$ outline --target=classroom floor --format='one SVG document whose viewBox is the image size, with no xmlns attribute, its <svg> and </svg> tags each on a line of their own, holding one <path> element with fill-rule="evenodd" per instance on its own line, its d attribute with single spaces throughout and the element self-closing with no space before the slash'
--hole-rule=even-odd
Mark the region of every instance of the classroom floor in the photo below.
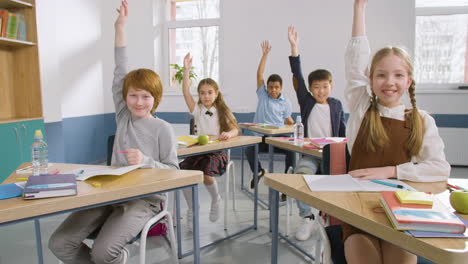
<svg viewBox="0 0 468 264">
<path fill-rule="evenodd" d="M 269 211 L 259 205 L 258 224 L 258 230 L 245 233 L 237 237 L 201 251 L 201 263 L 220 263 L 226 264 L 243 263 L 270 263 L 271 236 L 268 230 Z M 240 189 L 240 176 L 237 179 L 237 212 L 229 211 L 229 219 L 230 223 L 228 231 L 224 231 L 222 217 L 215 223 L 211 223 L 208 219 L 210 197 L 203 186 L 200 187 L 200 241 L 202 245 L 213 240 L 221 238 L 226 234 L 231 234 L 252 224 L 253 215 L 252 211 L 253 207 L 252 200 L 245 195 Z M 33 222 L 29 221 L 23 223 L 5 226 L 0 228 L 0 264 L 21 263 L 37 263 L 35 241 L 35 234 Z M 146 263 L 170 263 L 168 243 L 161 237 L 151 237 L 148 242 L 147 249 Z M 278 263 L 313 263 L 308 259 L 299 253 L 285 242 L 279 242 Z M 43 245 L 45 247 L 50 236 L 57 226 L 62 222 L 66 215 L 60 215 L 41 219 L 41 226 Z M 186 231 L 184 218 L 182 221 L 182 231 L 184 252 L 192 247 L 192 235 Z M 297 206 L 293 203 L 293 215 L 291 219 L 291 233 L 290 238 L 294 240 L 294 233 L 299 221 Z M 468 178 L 468 167 L 457 167 L 452 169 L 452 178 Z M 134 245 L 129 245 L 130 256 L 128 264 L 139 264 L 138 247 Z M 48 249 L 44 248 L 44 263 L 59 263 Z M 309 240 L 300 243 L 304 248 L 313 252 L 314 246 L 314 234 Z M 280 228 L 284 233 L 286 207 L 282 206 L 280 210 Z M 267 199 L 267 189 L 261 180 L 259 189 L 262 199 Z M 275 171 L 283 171 L 284 165 L 279 161 L 275 161 Z M 246 186 L 251 181 L 247 163 L 245 163 L 246 179 Z M 192 263 L 193 257 L 189 256 L 182 259 L 179 263 Z M 185 216 L 185 201 L 181 201 L 182 215 Z M 223 191 L 224 180 L 219 178 L 219 188 Z M 236 172 L 240 173 L 240 161 L 236 160 Z M 267 167 L 266 161 L 261 162 Z"/>
</svg>

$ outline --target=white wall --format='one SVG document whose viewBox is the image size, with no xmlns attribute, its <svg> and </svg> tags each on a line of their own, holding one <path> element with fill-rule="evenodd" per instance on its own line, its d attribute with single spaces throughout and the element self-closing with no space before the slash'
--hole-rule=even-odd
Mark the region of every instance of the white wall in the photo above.
<svg viewBox="0 0 468 264">
<path fill-rule="evenodd" d="M 291 85 L 288 58 L 290 51 L 287 36 L 287 25 L 294 25 L 300 34 L 300 52 L 303 62 L 304 75 L 317 68 L 327 68 L 334 74 L 335 88 L 331 95 L 342 99 L 344 84 L 343 55 L 350 33 L 353 0 L 314 1 L 310 0 L 235 0 L 221 0 L 221 40 L 220 54 L 221 58 L 220 77 L 221 88 L 230 107 L 236 112 L 254 112 L 256 104 L 255 87 L 255 73 L 261 53 L 260 41 L 268 39 L 273 46 L 266 69 L 266 74 L 277 73 L 284 78 L 284 93 L 293 101 L 294 111 L 299 111 Z M 45 122 L 59 121 L 63 118 L 114 112 L 110 91 L 113 68 L 113 45 L 115 10 L 120 0 L 59 0 L 37 1 L 39 43 Z M 170 0 L 130 0 L 130 17 L 127 29 L 130 63 L 128 68 L 146 67 L 155 69 L 162 77 L 164 84 L 168 88 L 167 61 L 163 48 L 168 40 L 164 36 L 163 17 L 166 11 L 163 5 Z M 368 35 L 373 49 L 389 44 L 404 45 L 412 54 L 414 43 L 414 0 L 373 0 L 368 3 Z M 468 94 L 436 94 L 418 93 L 418 106 L 433 113 L 466 114 L 465 102 Z M 182 96 L 166 95 L 157 111 L 170 112 L 187 112 Z"/>
</svg>

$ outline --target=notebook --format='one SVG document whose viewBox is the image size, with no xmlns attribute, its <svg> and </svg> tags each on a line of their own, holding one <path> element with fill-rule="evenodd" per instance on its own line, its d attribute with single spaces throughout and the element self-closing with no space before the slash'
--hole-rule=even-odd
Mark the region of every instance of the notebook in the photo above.
<svg viewBox="0 0 468 264">
<path fill-rule="evenodd" d="M 326 145 L 328 144 L 346 141 L 346 138 L 344 137 L 329 137 L 325 138 L 309 138 L 309 144 L 318 148 L 322 148 Z"/>
<path fill-rule="evenodd" d="M 432 207 L 433 201 L 433 196 L 434 195 L 423 192 L 413 191 L 396 191 L 395 194 L 398 199 L 399 202 L 403 204 L 416 204 L 425 205 L 430 208 Z"/>
<path fill-rule="evenodd" d="M 434 232 L 459 233 L 464 233 L 466 228 L 465 224 L 443 204 L 435 198 L 434 199 L 433 208 L 415 208 L 409 207 L 400 203 L 394 192 L 388 191 L 383 191 L 380 200 L 381 204 L 395 229 L 400 230 L 410 230 Z"/>
<path fill-rule="evenodd" d="M 376 183 L 369 180 L 362 180 L 355 178 L 348 174 L 344 174 L 342 175 L 303 175 L 303 177 L 311 191 L 327 191 L 331 192 L 335 191 L 342 192 L 367 192 L 390 191 L 395 191 L 400 189 Z M 401 185 L 408 190 L 415 190 L 414 188 L 403 182 L 398 180 L 386 179 L 388 180 L 382 180 L 383 182 L 387 182 L 392 184 Z"/>
<path fill-rule="evenodd" d="M 198 136 L 190 135 L 184 135 L 176 138 L 177 141 L 179 145 L 190 146 L 194 145 L 198 143 Z"/>
<path fill-rule="evenodd" d="M 53 197 L 64 196 L 77 195 L 77 186 L 75 176 L 74 174 L 58 174 L 52 175 L 48 174 L 46 175 L 34 176 L 30 176 L 27 181 L 25 186 L 23 195 L 24 199 L 33 199 Z"/>
<path fill-rule="evenodd" d="M 126 166 L 114 168 L 110 167 L 90 167 L 78 168 L 71 171 L 66 172 L 72 174 L 76 175 L 76 180 L 83 181 L 87 179 L 95 176 L 104 175 L 122 175 L 139 168 L 143 166 L 143 164 L 137 164 L 139 165 Z"/>
<path fill-rule="evenodd" d="M 6 184 L 0 185 L 0 201 L 1 199 L 5 199 L 22 196 L 25 183 L 26 182 L 22 182 L 20 183 L 16 183 Z"/>
</svg>

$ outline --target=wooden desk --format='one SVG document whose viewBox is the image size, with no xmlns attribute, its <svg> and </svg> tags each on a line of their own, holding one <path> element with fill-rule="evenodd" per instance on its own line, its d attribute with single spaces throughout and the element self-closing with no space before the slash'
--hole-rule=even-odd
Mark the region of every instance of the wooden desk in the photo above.
<svg viewBox="0 0 468 264">
<path fill-rule="evenodd" d="M 322 156 L 322 150 L 316 149 L 305 148 L 301 146 L 298 146 L 294 145 L 294 142 L 289 140 L 285 138 L 280 138 L 270 137 L 265 139 L 266 143 L 277 148 L 280 148 L 286 150 L 292 151 L 303 154 L 317 157 L 321 158 Z M 307 143 L 307 139 L 305 138 L 303 143 Z"/>
<path fill-rule="evenodd" d="M 239 124 L 240 129 L 245 129 L 259 133 L 265 135 L 270 136 L 286 134 L 292 134 L 294 131 L 294 125 L 287 125 L 283 127 L 275 128 L 269 128 L 258 126 L 251 126 L 243 124 Z"/>
<path fill-rule="evenodd" d="M 311 192 L 301 175 L 292 174 L 288 175 L 282 174 L 267 174 L 265 178 L 265 184 L 269 186 L 273 192 L 273 205 L 270 215 L 273 224 L 272 247 L 272 256 L 271 263 L 277 263 L 278 227 L 278 191 L 308 204 L 363 230 L 384 240 L 437 263 L 450 263 L 457 264 L 466 263 L 468 256 L 468 239 L 436 238 L 415 238 L 402 232 L 395 230 L 385 214 L 377 214 L 372 212 L 372 208 L 379 206 L 380 193 L 376 192 Z M 407 182 L 412 186 L 421 191 L 429 191 L 435 193 L 445 191 L 446 182 L 426 183 L 419 183 Z M 464 219 L 468 219 L 468 215 L 463 215 Z"/>
<path fill-rule="evenodd" d="M 238 136 L 224 141 L 217 141 L 217 142 L 205 145 L 196 145 L 189 147 L 180 147 L 177 154 L 179 158 L 183 158 L 193 156 L 241 147 L 244 147 L 254 145 L 257 152 L 258 150 L 258 143 L 262 143 L 262 138 L 257 136 Z M 200 247 L 203 249 L 212 246 L 243 233 L 253 229 L 256 230 L 258 221 L 258 187 L 256 184 L 253 197 L 254 205 L 254 216 L 253 225 L 228 236 L 209 243 Z M 181 240 L 181 228 L 177 228 L 178 246 L 179 259 L 194 253 L 190 251 L 183 253 Z M 177 226 L 181 227 L 180 206 L 180 195 L 178 191 L 176 191 L 176 218 Z M 226 210 L 229 202 L 225 196 L 225 206 L 224 210 Z M 258 176 L 258 172 L 254 174 L 255 180 Z M 228 186 L 226 183 L 226 195 L 228 190 Z M 257 156 L 255 159 L 257 165 Z M 225 220 L 225 227 L 226 225 L 226 218 Z"/>
<path fill-rule="evenodd" d="M 121 176 L 99 176 L 93 177 L 85 182 L 77 181 L 78 194 L 75 196 L 70 196 L 30 200 L 25 200 L 20 197 L 0 200 L 0 226 L 28 220 L 34 220 L 36 229 L 36 244 L 38 248 L 38 263 L 42 263 L 42 251 L 39 218 L 61 213 L 81 210 L 111 204 L 118 203 L 151 195 L 162 192 L 170 191 L 185 187 L 192 187 L 193 193 L 193 200 L 198 202 L 198 191 L 197 184 L 203 182 L 203 173 L 199 171 L 156 169 L 138 169 Z M 200 259 L 199 251 L 198 220 L 198 208 L 194 206 L 194 247 L 196 252 L 194 262 L 199 263 Z M 49 170 L 53 170 L 57 169 L 64 172 L 81 167 L 86 167 L 90 165 L 68 164 L 54 164 Z M 16 178 L 25 177 L 24 174 L 19 174 L 13 173 L 6 179 L 4 183 L 10 183 L 17 182 Z M 101 184 L 101 187 L 96 188 L 87 182 L 97 182 Z M 19 167 L 24 167 L 29 164 L 25 163 Z"/>
</svg>

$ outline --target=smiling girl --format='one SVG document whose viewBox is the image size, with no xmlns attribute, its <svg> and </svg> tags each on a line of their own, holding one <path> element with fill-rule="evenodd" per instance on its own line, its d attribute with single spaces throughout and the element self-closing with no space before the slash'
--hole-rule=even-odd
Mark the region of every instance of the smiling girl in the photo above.
<svg viewBox="0 0 468 264">
<path fill-rule="evenodd" d="M 397 47 L 388 47 L 380 49 L 373 57 L 368 76 L 367 69 L 370 53 L 369 43 L 366 36 L 364 19 L 367 0 L 355 0 L 352 36 L 347 48 L 345 62 L 347 85 L 345 96 L 350 112 L 347 128 L 348 147 L 351 151 L 350 174 L 354 177 L 362 179 L 381 179 L 394 178 L 418 182 L 446 181 L 450 174 L 450 166 L 444 156 L 444 144 L 438 133 L 434 119 L 427 113 L 418 109 L 416 105 L 415 90 L 415 83 L 413 79 L 413 66 L 410 58 L 406 51 Z M 348 263 L 416 263 L 416 256 L 396 246 L 344 223 L 343 228 L 343 239 L 345 247 L 345 255 Z M 402 97 L 408 95 L 411 102 L 411 108 L 407 109 L 402 102 Z"/>
<path fill-rule="evenodd" d="M 183 90 L 184 98 L 189 110 L 193 117 L 194 121 L 196 135 L 209 135 L 211 139 L 226 140 L 239 135 L 240 131 L 238 127 L 236 119 L 224 101 L 222 95 L 216 82 L 209 78 L 201 80 L 197 89 L 199 97 L 198 103 L 195 103 L 189 89 L 190 85 L 189 72 L 192 66 L 192 59 L 189 52 L 184 59 Z M 185 169 L 200 170 L 204 172 L 204 183 L 212 199 L 209 217 L 210 221 L 214 222 L 219 219 L 221 198 L 218 191 L 218 187 L 214 177 L 222 175 L 225 171 L 227 163 L 227 154 L 223 151 L 218 152 L 189 157 L 180 163 L 180 168 Z M 188 205 L 187 218 L 189 230 L 192 222 L 192 209 L 191 190 L 184 190 L 184 195 Z"/>
</svg>

